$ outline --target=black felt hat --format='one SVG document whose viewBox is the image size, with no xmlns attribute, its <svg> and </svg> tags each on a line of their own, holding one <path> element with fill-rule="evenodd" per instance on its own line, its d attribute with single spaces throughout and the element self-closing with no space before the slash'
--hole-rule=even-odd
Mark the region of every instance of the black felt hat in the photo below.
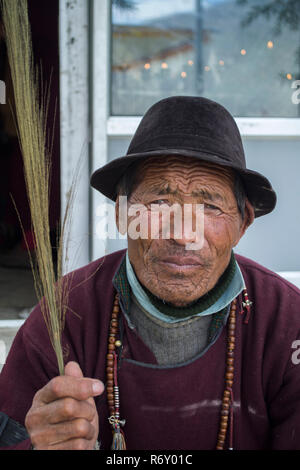
<svg viewBox="0 0 300 470">
<path fill-rule="evenodd" d="M 149 157 L 160 156 L 177 155 L 196 158 L 200 161 L 204 161 L 231 168 L 237 172 L 242 179 L 248 198 L 255 210 L 255 218 L 271 212 L 276 204 L 276 194 L 267 178 L 258 172 L 246 168 L 246 162 L 240 134 L 234 118 L 223 106 L 211 100 L 202 97 L 174 96 L 162 100 L 153 105 L 146 113 L 142 119 L 132 139 L 126 155 L 116 159 L 94 172 L 91 178 L 91 185 L 103 194 L 112 200 L 116 200 L 116 190 L 118 182 L 128 167 Z"/>
</svg>

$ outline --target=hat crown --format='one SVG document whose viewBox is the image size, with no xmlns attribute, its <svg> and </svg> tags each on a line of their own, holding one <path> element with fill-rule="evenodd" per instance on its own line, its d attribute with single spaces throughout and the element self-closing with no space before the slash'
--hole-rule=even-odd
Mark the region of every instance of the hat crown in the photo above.
<svg viewBox="0 0 300 470">
<path fill-rule="evenodd" d="M 159 101 L 149 108 L 142 119 L 131 141 L 126 155 L 145 152 L 172 149 L 179 151 L 187 148 L 193 151 L 217 155 L 226 162 L 230 162 L 241 168 L 246 168 L 246 164 L 243 146 L 240 134 L 234 118 L 223 106 L 204 97 L 174 96 Z"/>
<path fill-rule="evenodd" d="M 241 179 L 247 196 L 254 208 L 256 218 L 272 211 L 276 204 L 276 194 L 267 178 L 256 171 L 246 168 L 246 164 L 243 146 L 239 130 L 233 116 L 221 105 L 204 97 L 174 96 L 159 101 L 148 110 L 142 119 L 132 139 L 126 154 L 109 162 L 94 172 L 91 178 L 91 185 L 109 198 L 116 201 L 118 184 L 121 177 L 135 165 L 151 157 L 166 157 L 172 155 L 195 158 L 200 161 L 207 162 L 233 169 Z"/>
</svg>

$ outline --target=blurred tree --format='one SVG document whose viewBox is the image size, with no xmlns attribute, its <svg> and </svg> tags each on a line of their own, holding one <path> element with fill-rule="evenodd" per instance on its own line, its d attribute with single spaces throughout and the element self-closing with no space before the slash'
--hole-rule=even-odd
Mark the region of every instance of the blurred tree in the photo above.
<svg viewBox="0 0 300 470">
<path fill-rule="evenodd" d="M 236 0 L 237 4 L 242 6 L 252 4 L 250 10 L 242 22 L 242 26 L 247 26 L 260 16 L 264 16 L 268 19 L 275 16 L 275 32 L 280 35 L 283 25 L 287 25 L 294 31 L 300 29 L 300 0 L 272 0 L 265 2 L 259 2 L 259 4 L 253 4 L 253 0 Z"/>
<path fill-rule="evenodd" d="M 272 18 L 275 20 L 274 29 L 274 33 L 278 35 L 281 34 L 283 26 L 288 26 L 293 31 L 300 31 L 300 0 L 267 0 L 254 4 L 253 0 L 236 0 L 236 4 L 240 6 L 247 6 L 251 4 L 250 9 L 240 24 L 244 27 L 249 25 L 258 18 L 262 16 L 268 19 Z M 299 45 L 296 49 L 295 56 L 295 61 L 297 68 L 297 72 L 293 73 L 292 75 L 295 80 L 300 80 L 300 33 L 299 35 Z M 286 74 L 282 72 L 279 76 L 283 79 L 286 79 Z M 298 116 L 300 116 L 300 103 L 298 106 Z"/>
<path fill-rule="evenodd" d="M 136 0 L 112 0 L 112 5 L 118 8 L 123 9 L 131 10 L 135 9 L 136 5 Z"/>
</svg>

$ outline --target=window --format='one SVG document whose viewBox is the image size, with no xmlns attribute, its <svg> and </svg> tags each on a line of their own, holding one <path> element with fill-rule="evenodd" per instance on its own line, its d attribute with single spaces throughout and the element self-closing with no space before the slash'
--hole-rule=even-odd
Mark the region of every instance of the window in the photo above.
<svg viewBox="0 0 300 470">
<path fill-rule="evenodd" d="M 189 95 L 204 96 L 222 103 L 235 117 L 298 117 L 300 113 L 299 99 L 294 99 L 300 77 L 300 40 L 299 11 L 294 13 L 295 1 L 278 2 L 272 0 L 112 0 L 112 52 L 111 91 L 111 115 L 124 116 L 142 116 L 147 108 L 160 99 L 172 95 Z M 264 12 L 268 5 L 272 5 L 268 16 Z"/>
</svg>

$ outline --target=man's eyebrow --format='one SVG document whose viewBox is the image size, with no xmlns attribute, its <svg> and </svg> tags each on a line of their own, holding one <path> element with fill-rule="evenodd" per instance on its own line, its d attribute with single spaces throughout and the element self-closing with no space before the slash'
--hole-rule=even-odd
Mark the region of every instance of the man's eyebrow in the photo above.
<svg viewBox="0 0 300 470">
<path fill-rule="evenodd" d="M 209 200 L 213 202 L 213 201 L 217 201 L 224 202 L 224 197 L 220 194 L 216 192 L 210 192 L 204 189 L 200 189 L 198 190 L 192 191 L 192 196 L 197 197 L 201 197 Z M 181 193 L 176 189 L 171 189 L 169 185 L 168 186 L 158 189 L 158 195 L 170 195 L 168 194 L 177 195 Z"/>
<path fill-rule="evenodd" d="M 163 187 L 157 188 L 158 192 L 158 195 L 167 195 L 171 194 L 174 195 L 178 195 L 179 193 L 180 192 L 176 189 L 174 189 L 172 190 L 169 185 L 165 187 Z"/>
<path fill-rule="evenodd" d="M 216 201 L 225 202 L 224 198 L 220 193 L 214 192 L 210 192 L 206 190 L 202 189 L 198 189 L 200 190 L 193 191 L 192 194 L 192 195 L 196 197 L 199 196 L 207 199 L 211 201 Z"/>
</svg>

